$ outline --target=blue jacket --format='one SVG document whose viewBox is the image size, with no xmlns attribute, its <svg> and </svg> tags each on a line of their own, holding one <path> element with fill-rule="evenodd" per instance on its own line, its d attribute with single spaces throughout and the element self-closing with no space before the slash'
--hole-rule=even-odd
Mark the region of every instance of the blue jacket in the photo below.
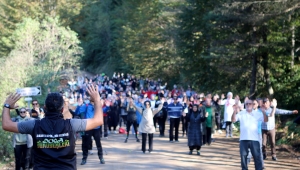
<svg viewBox="0 0 300 170">
<path fill-rule="evenodd" d="M 171 118 L 180 118 L 180 116 L 181 116 L 184 109 L 184 106 L 182 104 L 178 103 L 176 105 L 173 103 L 172 103 L 168 105 L 167 108 L 168 112 L 168 116 Z"/>
<path fill-rule="evenodd" d="M 84 104 L 80 106 L 77 107 L 75 111 L 75 114 L 78 115 L 82 113 L 85 113 L 82 118 L 85 119 L 90 119 L 94 117 L 94 104 L 93 106 L 90 102 L 89 104 Z M 101 127 L 99 126 L 94 129 L 98 129 Z"/>
<path fill-rule="evenodd" d="M 142 113 L 140 113 L 137 111 L 136 110 L 137 121 L 138 125 L 141 121 L 142 119 Z M 134 103 L 136 104 L 136 106 L 143 108 L 143 104 L 139 102 Z"/>
</svg>

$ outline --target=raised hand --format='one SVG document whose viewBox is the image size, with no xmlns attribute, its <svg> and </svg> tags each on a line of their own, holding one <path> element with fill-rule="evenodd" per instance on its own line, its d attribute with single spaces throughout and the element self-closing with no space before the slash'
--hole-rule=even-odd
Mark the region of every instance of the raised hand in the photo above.
<svg viewBox="0 0 300 170">
<path fill-rule="evenodd" d="M 98 90 L 98 86 L 88 85 L 87 87 L 87 91 L 90 96 L 90 100 L 94 102 L 99 101 L 100 101 L 100 96 Z"/>
<path fill-rule="evenodd" d="M 20 94 L 16 93 L 12 94 L 11 94 L 6 98 L 5 103 L 6 104 L 10 105 L 10 109 L 15 109 L 19 106 L 15 104 L 17 103 L 16 102 L 21 98 Z"/>
</svg>

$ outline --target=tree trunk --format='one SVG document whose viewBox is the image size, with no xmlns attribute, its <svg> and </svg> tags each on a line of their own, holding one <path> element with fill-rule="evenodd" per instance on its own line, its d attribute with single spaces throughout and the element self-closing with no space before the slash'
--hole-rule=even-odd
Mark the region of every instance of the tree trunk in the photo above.
<svg viewBox="0 0 300 170">
<path fill-rule="evenodd" d="M 273 90 L 270 78 L 270 72 L 269 68 L 268 57 L 269 57 L 267 52 L 263 52 L 262 55 L 262 60 L 263 58 L 262 64 L 264 71 L 264 77 L 266 82 L 266 86 L 268 91 L 269 96 L 272 97 L 273 97 L 274 93 L 274 90 Z"/>
<path fill-rule="evenodd" d="M 257 69 L 257 65 L 258 61 L 257 59 L 257 55 L 255 52 L 252 57 L 252 69 L 251 78 L 250 89 L 250 93 L 249 97 L 254 98 L 256 97 L 256 87 L 257 83 L 256 85 Z"/>
<path fill-rule="evenodd" d="M 292 33 L 292 42 L 291 57 L 291 68 L 295 67 L 294 66 L 294 61 L 295 53 L 294 55 L 295 51 L 295 26 L 293 25 L 291 29 Z"/>
</svg>

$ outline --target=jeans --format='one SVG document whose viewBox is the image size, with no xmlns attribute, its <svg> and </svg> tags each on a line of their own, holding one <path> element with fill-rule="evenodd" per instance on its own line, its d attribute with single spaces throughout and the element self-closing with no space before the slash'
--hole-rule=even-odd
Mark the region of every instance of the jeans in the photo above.
<svg viewBox="0 0 300 170">
<path fill-rule="evenodd" d="M 180 118 L 170 118 L 170 130 L 169 137 L 170 141 L 173 141 L 173 132 L 175 126 L 175 141 L 179 140 L 178 139 L 178 132 L 180 120 Z"/>
<path fill-rule="evenodd" d="M 81 159 L 86 160 L 88 156 L 88 150 L 91 148 L 89 148 L 91 140 L 92 135 L 94 139 L 95 140 L 98 152 L 98 156 L 100 160 L 101 159 L 103 158 L 103 151 L 100 139 L 100 129 L 92 129 L 94 130 L 86 131 L 85 133 L 82 137 L 82 144 L 83 158 Z"/>
<path fill-rule="evenodd" d="M 142 133 L 142 151 L 145 152 L 146 151 L 146 147 L 147 133 Z M 153 149 L 153 133 L 149 133 L 151 134 L 148 134 L 149 140 L 149 147 L 148 151 L 151 152 Z"/>
<path fill-rule="evenodd" d="M 262 165 L 261 152 L 260 145 L 258 141 L 246 140 L 241 140 L 240 143 L 240 148 L 241 164 L 242 170 L 248 170 L 248 167 L 247 158 L 249 150 L 248 149 L 250 148 L 251 153 L 253 156 L 255 164 L 255 170 L 262 170 Z"/>
</svg>

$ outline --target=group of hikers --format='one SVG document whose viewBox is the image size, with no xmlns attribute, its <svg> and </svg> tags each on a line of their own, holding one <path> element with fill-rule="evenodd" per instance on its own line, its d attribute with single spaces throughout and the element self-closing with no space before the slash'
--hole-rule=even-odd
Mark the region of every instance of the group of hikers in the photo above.
<svg viewBox="0 0 300 170">
<path fill-rule="evenodd" d="M 240 121 L 240 152 L 242 169 L 247 169 L 252 156 L 257 170 L 264 169 L 264 161 L 267 157 L 267 138 L 270 137 L 271 155 L 272 160 L 277 161 L 275 145 L 275 114 L 298 114 L 297 110 L 290 111 L 277 108 L 277 101 L 266 98 L 258 98 L 254 99 L 246 97 L 242 102 L 238 95 L 234 96 L 230 91 L 226 95 L 196 93 L 189 84 L 186 89 L 173 85 L 173 89 L 168 89 L 168 83 L 164 83 L 159 79 L 138 78 L 131 74 L 115 73 L 110 77 L 103 73 L 92 77 L 80 76 L 70 80 L 67 85 L 59 87 L 59 92 L 53 94 L 50 90 L 46 99 L 44 108 L 40 107 L 37 100 L 32 101 L 33 109 L 23 108 L 18 108 L 15 104 L 21 97 L 17 94 L 10 95 L 5 102 L 3 113 L 3 129 L 14 132 L 13 142 L 15 154 L 16 170 L 33 168 L 38 169 L 45 169 L 54 168 L 61 165 L 66 169 L 76 169 L 76 163 L 75 142 L 77 138 L 82 138 L 82 152 L 83 156 L 81 165 L 85 165 L 89 154 L 91 154 L 93 138 L 97 147 L 98 155 L 101 164 L 105 163 L 101 141 L 102 137 L 108 138 L 111 133 L 126 133 L 125 143 L 129 142 L 130 131 L 134 134 L 136 142 L 140 142 L 140 135 L 142 139 L 141 151 L 146 154 L 146 145 L 148 137 L 148 153 L 153 151 L 153 142 L 154 132 L 159 131 L 159 137 L 165 137 L 167 131 L 170 143 L 179 142 L 179 129 L 181 121 L 182 137 L 187 137 L 189 150 L 188 154 L 192 154 L 195 149 L 197 155 L 201 155 L 200 150 L 203 145 L 211 145 L 215 133 L 223 133 L 222 128 L 226 133 L 226 138 L 233 137 L 233 128 L 236 121 Z M 18 116 L 10 119 L 10 109 L 16 109 Z M 53 160 L 58 163 L 53 165 L 46 164 Z M 165 128 L 168 121 L 170 129 Z"/>
</svg>

